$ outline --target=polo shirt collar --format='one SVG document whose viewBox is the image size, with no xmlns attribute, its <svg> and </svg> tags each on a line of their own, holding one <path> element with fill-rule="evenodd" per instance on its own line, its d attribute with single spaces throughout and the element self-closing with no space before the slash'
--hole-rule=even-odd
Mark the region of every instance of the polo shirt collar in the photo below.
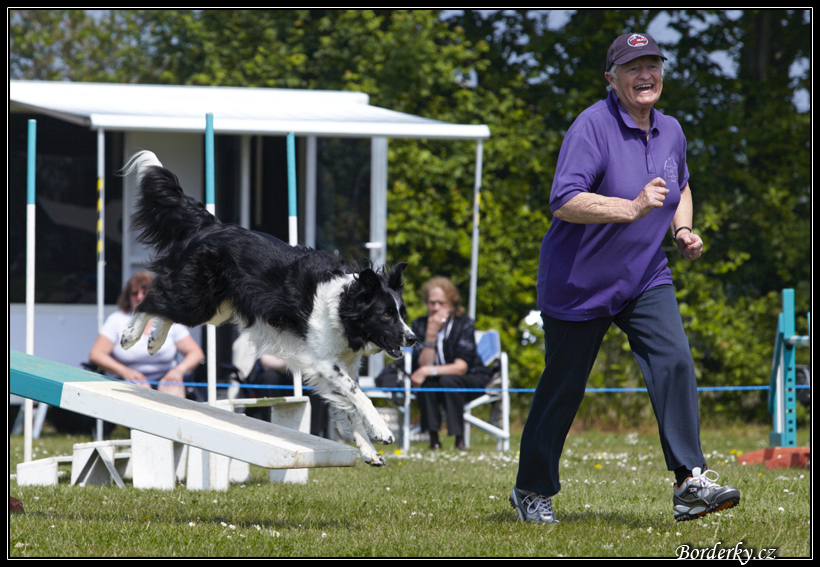
<svg viewBox="0 0 820 567">
<path fill-rule="evenodd" d="M 639 127 L 631 116 L 621 104 L 615 91 L 610 91 L 608 95 L 608 103 L 613 109 L 627 128 L 643 131 L 643 129 Z M 651 122 L 650 130 L 658 131 L 658 111 L 653 107 L 650 112 L 651 117 L 650 124 Z"/>
</svg>

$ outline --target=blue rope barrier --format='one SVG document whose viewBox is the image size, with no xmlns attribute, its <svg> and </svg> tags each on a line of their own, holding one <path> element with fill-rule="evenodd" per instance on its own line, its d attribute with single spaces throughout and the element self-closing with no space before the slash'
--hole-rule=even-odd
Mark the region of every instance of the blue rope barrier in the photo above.
<svg viewBox="0 0 820 567">
<path fill-rule="evenodd" d="M 446 392 L 499 393 L 503 391 L 499 388 L 412 388 L 410 393 L 427 392 Z M 756 385 L 752 386 L 706 386 L 696 388 L 700 392 L 731 391 L 755 391 L 770 390 L 770 385 Z M 226 388 L 235 387 L 247 389 L 293 390 L 293 385 L 273 385 L 217 383 L 216 388 Z M 585 393 L 643 393 L 647 392 L 646 388 L 634 387 L 636 388 L 586 388 Z M 363 387 L 362 391 L 404 392 L 405 388 L 393 387 Z M 535 393 L 535 388 L 509 388 L 508 393 Z M 186 387 L 193 387 L 206 388 L 208 384 L 199 382 L 192 383 L 188 382 L 176 383 Z M 161 383 L 156 381 L 143 381 L 134 383 L 156 386 Z M 794 389 L 809 389 L 811 385 L 796 385 Z M 309 386 L 302 386 L 307 390 L 315 389 Z"/>
</svg>

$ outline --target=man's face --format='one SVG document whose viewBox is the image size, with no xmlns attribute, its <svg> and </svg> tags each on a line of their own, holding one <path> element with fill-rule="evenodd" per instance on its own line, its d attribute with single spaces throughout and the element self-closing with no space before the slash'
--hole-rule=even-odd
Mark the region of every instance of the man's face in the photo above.
<svg viewBox="0 0 820 567">
<path fill-rule="evenodd" d="M 608 72 L 604 74 L 621 102 L 628 111 L 650 110 L 660 97 L 663 85 L 661 61 L 655 57 L 640 57 L 617 67 L 616 78 Z"/>
</svg>

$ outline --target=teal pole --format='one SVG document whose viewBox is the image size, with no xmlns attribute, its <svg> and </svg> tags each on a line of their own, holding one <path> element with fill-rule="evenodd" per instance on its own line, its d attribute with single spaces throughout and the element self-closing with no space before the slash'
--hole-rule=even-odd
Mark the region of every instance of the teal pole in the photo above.
<svg viewBox="0 0 820 567">
<path fill-rule="evenodd" d="M 783 345 L 784 385 L 784 415 L 785 427 L 782 446 L 791 447 L 796 446 L 796 359 L 795 346 L 784 340 Z M 784 338 L 789 339 L 795 335 L 795 304 L 794 289 L 783 289 Z"/>
<path fill-rule="evenodd" d="M 295 146 L 295 134 L 290 132 L 287 136 L 287 159 L 288 181 L 288 203 L 289 225 L 289 243 L 294 246 L 298 243 L 297 202 L 296 173 Z"/>
<path fill-rule="evenodd" d="M 213 207 L 215 202 L 214 179 L 214 142 L 213 115 L 209 113 L 206 117 L 205 160 L 206 170 L 206 206 Z M 213 210 L 209 211 L 213 214 Z"/>
<path fill-rule="evenodd" d="M 215 204 L 214 139 L 213 115 L 209 112 L 206 116 L 205 149 L 205 185 L 206 193 L 205 198 L 207 211 L 215 216 Z M 208 403 L 212 406 L 217 400 L 216 384 L 217 372 L 216 329 L 214 325 L 206 325 L 207 395 Z"/>
<path fill-rule="evenodd" d="M 32 119 L 28 121 L 27 172 L 27 205 L 35 205 L 35 181 L 36 159 L 36 139 L 37 125 L 36 120 Z"/>
<path fill-rule="evenodd" d="M 773 416 L 773 430 L 769 436 L 770 445 L 780 447 L 795 447 L 797 422 L 796 417 L 796 346 L 810 344 L 795 334 L 796 329 L 795 298 L 793 289 L 788 288 L 782 291 L 782 311 L 778 317 L 778 329 L 776 338 L 772 372 L 770 378 L 769 411 Z"/>
</svg>

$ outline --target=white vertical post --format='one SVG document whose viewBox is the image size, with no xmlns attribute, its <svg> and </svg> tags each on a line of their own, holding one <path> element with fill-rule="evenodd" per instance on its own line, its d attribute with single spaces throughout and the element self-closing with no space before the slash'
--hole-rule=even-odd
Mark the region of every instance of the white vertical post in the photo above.
<svg viewBox="0 0 820 567">
<path fill-rule="evenodd" d="M 34 349 L 34 314 L 35 292 L 35 214 L 36 210 L 35 193 L 36 165 L 36 120 L 28 120 L 27 171 L 27 254 L 26 277 L 26 353 L 32 356 Z M 32 436 L 33 402 L 30 398 L 26 398 L 24 404 L 24 462 L 32 461 Z"/>
<path fill-rule="evenodd" d="M 482 178 L 483 144 L 482 140 L 477 140 L 474 188 L 473 220 L 471 264 L 469 298 L 469 315 L 475 322 L 476 314 L 477 280 L 478 265 L 479 243 L 480 195 Z"/>
<path fill-rule="evenodd" d="M 384 137 L 374 137 L 371 141 L 370 228 L 370 236 L 367 245 L 373 266 L 383 266 L 387 261 L 387 192 L 388 180 L 387 176 L 388 156 L 388 140 Z M 384 355 L 380 353 L 369 357 L 368 362 L 368 374 L 373 377 L 377 376 L 384 368 Z"/>
<path fill-rule="evenodd" d="M 241 180 L 240 189 L 240 226 L 250 229 L 251 178 L 251 140 L 249 135 L 242 135 L 240 143 Z"/>
<path fill-rule="evenodd" d="M 387 167 L 388 158 L 387 153 L 387 138 L 381 137 L 373 137 L 371 143 L 370 224 L 370 241 L 367 245 L 370 251 L 370 259 L 374 266 L 384 265 L 387 260 L 386 242 L 387 236 Z"/>
<path fill-rule="evenodd" d="M 261 204 L 254 209 L 254 221 L 256 225 L 262 225 L 263 209 L 261 205 L 263 193 L 263 140 L 262 136 L 257 136 L 254 151 L 256 158 L 256 164 L 253 172 L 254 182 L 255 202 Z"/>
<path fill-rule="evenodd" d="M 316 136 L 308 136 L 306 142 L 305 165 L 305 198 L 304 202 L 305 208 L 303 216 L 304 221 L 304 245 L 311 248 L 316 248 L 316 227 L 317 193 L 317 140 Z"/>
</svg>

